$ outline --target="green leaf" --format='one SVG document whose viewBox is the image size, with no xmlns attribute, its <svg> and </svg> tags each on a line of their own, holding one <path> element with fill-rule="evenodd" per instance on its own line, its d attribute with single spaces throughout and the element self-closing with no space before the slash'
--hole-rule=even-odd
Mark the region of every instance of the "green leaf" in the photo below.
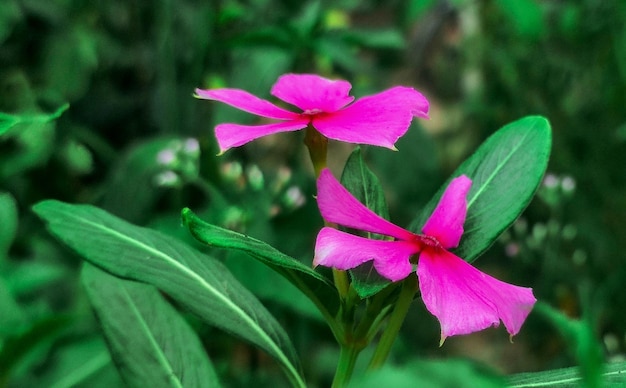
<svg viewBox="0 0 626 388">
<path fill-rule="evenodd" d="M 512 388 L 538 388 L 542 387 L 549 388 L 566 388 L 588 386 L 583 384 L 585 382 L 581 376 L 579 367 L 564 368 L 539 372 L 523 373 L 509 376 L 508 380 L 507 387 Z M 626 386 L 626 362 L 618 362 L 614 363 L 605 364 L 604 371 L 601 376 L 603 387 L 621 387 Z"/>
<path fill-rule="evenodd" d="M 549 123 L 545 118 L 537 116 L 529 116 L 504 126 L 484 142 L 473 155 L 468 158 L 452 175 L 415 220 L 411 223 L 410 230 L 419 231 L 436 206 L 442 194 L 452 178 L 465 174 L 472 179 L 472 186 L 467 198 L 468 204 L 467 216 L 464 226 L 465 231 L 458 247 L 454 250 L 455 254 L 469 262 L 473 261 L 491 245 L 503 231 L 513 223 L 528 205 L 540 184 L 548 163 L 551 144 L 551 131 Z"/>
<path fill-rule="evenodd" d="M 150 285 L 117 278 L 89 264 L 84 265 L 81 276 L 89 298 L 103 330 L 111 353 L 121 375 L 128 386 L 172 387 L 195 386 L 220 386 L 215 372 L 196 334 L 178 312 L 164 300 L 156 288 Z"/>
<path fill-rule="evenodd" d="M 37 203 L 33 209 L 47 224 L 49 231 L 91 263 L 117 276 L 152 284 L 208 323 L 241 337 L 261 347 L 279 362 L 293 385 L 304 386 L 296 353 L 287 335 L 275 319 L 251 293 L 241 285 L 219 261 L 196 250 L 176 239 L 152 230 L 132 225 L 98 208 L 87 205 L 74 205 L 51 200 Z"/>
<path fill-rule="evenodd" d="M 339 298 L 335 287 L 324 277 L 310 267 L 303 264 L 297 260 L 281 252 L 269 245 L 257 239 L 204 222 L 200 219 L 189 209 L 183 209 L 182 214 L 183 223 L 197 240 L 205 244 L 216 247 L 241 251 L 264 263 L 287 279 L 312 300 L 326 318 L 335 315 L 339 307 Z"/>
<path fill-rule="evenodd" d="M 360 147 L 357 147 L 350 155 L 343 170 L 341 178 L 341 183 L 353 196 L 370 209 L 385 219 L 389 219 L 389 214 L 382 187 L 378 179 L 367 166 L 363 159 Z M 389 280 L 379 275 L 373 266 L 373 262 L 369 261 L 349 271 L 352 278 L 352 284 L 358 294 L 362 298 L 366 298 L 377 293 L 391 283 Z M 382 239 L 385 237 L 367 232 L 367 238 Z"/>
</svg>

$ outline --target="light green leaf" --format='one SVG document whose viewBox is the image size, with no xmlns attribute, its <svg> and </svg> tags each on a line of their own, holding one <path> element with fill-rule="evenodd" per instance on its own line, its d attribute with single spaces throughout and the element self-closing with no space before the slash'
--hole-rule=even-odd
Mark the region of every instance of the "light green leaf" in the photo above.
<svg viewBox="0 0 626 388">
<path fill-rule="evenodd" d="M 119 277 L 141 281 L 155 286 L 208 323 L 241 337 L 261 347 L 278 361 L 294 386 L 304 386 L 297 356 L 287 335 L 275 319 L 248 290 L 243 287 L 219 261 L 196 250 L 176 239 L 152 230 L 132 225 L 98 208 L 87 205 L 73 205 L 55 201 L 43 201 L 34 206 L 34 211 L 47 222 L 49 231 L 91 263 Z"/>
<path fill-rule="evenodd" d="M 176 310 L 164 300 L 156 288 L 151 285 L 120 279 L 86 263 L 82 271 L 82 279 L 91 303 L 103 330 L 111 353 L 121 375 L 128 386 L 135 387 L 144 386 L 155 387 L 180 387 L 207 386 L 216 387 L 220 385 L 215 372 L 197 336 L 188 324 Z"/>
<path fill-rule="evenodd" d="M 66 103 L 59 108 L 54 112 L 50 114 L 11 114 L 0 112 L 0 136 L 12 128 L 20 124 L 37 124 L 42 125 L 52 121 L 58 118 L 69 108 L 69 104 Z"/>
<path fill-rule="evenodd" d="M 419 231 L 436 206 L 442 194 L 452 178 L 465 174 L 472 179 L 472 186 L 467 198 L 468 206 L 463 235 L 459 246 L 453 250 L 458 256 L 469 262 L 473 261 L 491 245 L 503 231 L 515 221 L 527 206 L 538 188 L 546 169 L 549 157 L 551 144 L 551 131 L 549 123 L 545 118 L 537 116 L 529 116 L 504 126 L 484 142 L 452 175 L 414 221 L 411 223 L 410 230 Z"/>
<path fill-rule="evenodd" d="M 580 367 L 571 367 L 539 372 L 523 373 L 509 376 L 507 387 L 512 388 L 569 388 L 586 386 L 580 372 Z M 602 387 L 622 387 L 626 386 L 626 362 L 607 363 L 604 367 L 604 373 L 601 374 Z"/>
</svg>

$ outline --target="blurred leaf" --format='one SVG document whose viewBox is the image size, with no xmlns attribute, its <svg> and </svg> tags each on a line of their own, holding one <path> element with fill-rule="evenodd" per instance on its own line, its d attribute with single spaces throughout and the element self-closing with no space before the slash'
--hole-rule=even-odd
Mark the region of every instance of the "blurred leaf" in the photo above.
<svg viewBox="0 0 626 388">
<path fill-rule="evenodd" d="M 0 233 L 0 269 L 2 269 L 3 260 L 7 257 L 10 247 L 16 235 L 18 224 L 18 216 L 17 203 L 10 193 L 0 193 L 0 226 L 1 224 Z"/>
<path fill-rule="evenodd" d="M 561 312 L 542 302 L 538 302 L 535 307 L 535 311 L 548 320 L 553 326 L 557 328 L 566 341 L 567 345 L 575 356 L 579 364 L 578 371 L 586 387 L 595 388 L 604 386 L 602 382 L 603 366 L 603 352 L 602 347 L 595 337 L 593 326 L 586 320 L 574 320 L 569 318 Z M 622 379 L 626 382 L 626 376 Z"/>
<path fill-rule="evenodd" d="M 420 18 L 436 4 L 435 0 L 409 0 L 408 3 L 406 13 L 406 20 L 411 23 Z"/>
<path fill-rule="evenodd" d="M 343 38 L 349 43 L 364 47 L 375 49 L 390 49 L 401 50 L 406 47 L 406 42 L 401 32 L 396 29 L 381 29 L 377 30 L 369 29 L 350 29 L 343 32 Z"/>
<path fill-rule="evenodd" d="M 321 14 L 321 5 L 319 0 L 315 0 L 307 2 L 303 5 L 301 13 L 298 17 L 294 19 L 292 24 L 302 39 L 311 39 L 314 32 L 314 29 L 320 20 Z"/>
<path fill-rule="evenodd" d="M 17 335 L 7 338 L 2 345 L 0 352 L 0 386 L 4 386 L 4 382 L 8 380 L 14 369 L 18 369 L 25 364 L 33 364 L 40 361 L 47 352 L 52 344 L 59 336 L 64 331 L 70 327 L 71 319 L 67 316 L 50 316 L 35 322 Z"/>
<path fill-rule="evenodd" d="M 128 221 L 140 223 L 145 221 L 150 209 L 154 204 L 160 192 L 156 186 L 155 179 L 158 173 L 168 169 L 158 164 L 158 156 L 161 151 L 167 149 L 173 138 L 158 138 L 156 139 L 148 139 L 128 150 L 110 170 L 110 174 L 104 186 L 105 190 L 101 203 L 104 209 Z"/>
<path fill-rule="evenodd" d="M 29 113 L 23 113 L 16 115 L 12 115 L 4 113 L 0 113 L 0 136 L 5 135 L 12 138 L 17 146 L 9 149 L 9 152 L 4 152 L 0 154 L 0 179 L 9 177 L 23 172 L 27 170 L 45 163 L 54 150 L 55 142 L 55 124 L 51 122 L 59 117 L 63 112 L 69 108 L 69 104 L 65 104 L 51 114 Z"/>
<path fill-rule="evenodd" d="M 431 214 L 451 179 L 464 174 L 471 178 L 473 183 L 467 197 L 468 204 L 467 215 L 464 227 L 465 231 L 458 247 L 452 251 L 470 263 L 487 249 L 498 237 L 506 229 L 516 220 L 534 196 L 546 169 L 551 147 L 551 131 L 549 123 L 545 118 L 537 116 L 529 116 L 504 126 L 484 142 L 473 155 L 460 165 L 411 225 L 410 230 L 419 230 Z"/>
<path fill-rule="evenodd" d="M 91 152 L 85 145 L 73 140 L 70 140 L 64 144 L 61 149 L 61 155 L 65 161 L 65 163 L 70 170 L 75 174 L 82 175 L 90 173 L 93 168 L 93 158 Z"/>
<path fill-rule="evenodd" d="M 584 381 L 581 375 L 579 366 L 538 372 L 516 374 L 512 375 L 507 378 L 507 387 L 512 388 L 532 388 L 539 387 L 560 388 L 587 387 L 590 385 L 583 385 Z M 626 362 L 607 363 L 604 368 L 604 373 L 601 374 L 602 386 L 607 387 L 621 387 L 626 386 Z"/>
<path fill-rule="evenodd" d="M 412 362 L 400 367 L 387 365 L 377 370 L 371 371 L 352 380 L 348 387 L 369 388 L 389 387 L 400 388 L 429 387 L 480 388 L 499 388 L 504 386 L 504 380 L 493 372 L 468 361 L 449 359 L 447 360 L 424 360 Z"/>
<path fill-rule="evenodd" d="M 56 350 L 52 356 L 54 366 L 41 376 L 38 376 L 37 386 L 53 388 L 105 388 L 122 386 L 123 382 L 112 361 L 108 350 L 102 336 L 91 338 L 81 338 L 77 341 L 65 345 Z"/>
<path fill-rule="evenodd" d="M 20 8 L 17 3 L 13 0 L 5 0 L 0 3 L 0 46 L 4 42 L 11 33 L 14 26 L 21 18 L 22 16 Z"/>
<path fill-rule="evenodd" d="M 297 357 L 288 336 L 270 313 L 260 304 L 256 298 L 237 281 L 219 261 L 194 249 L 174 238 L 149 229 L 132 225 L 98 208 L 87 205 L 72 205 L 50 200 L 37 203 L 33 209 L 47 224 L 49 231 L 91 263 L 117 276 L 152 284 L 208 323 L 241 337 L 261 347 L 278 361 L 292 383 L 297 386 L 304 386 Z"/>
<path fill-rule="evenodd" d="M 14 294 L 19 296 L 31 294 L 46 287 L 52 286 L 52 283 L 57 282 L 65 278 L 66 280 L 72 275 L 66 268 L 59 264 L 54 264 L 46 262 L 28 261 L 23 261 L 16 265 L 12 265 L 7 272 L 9 275 L 7 280 L 7 284 L 9 288 Z M 45 252 L 41 255 L 47 253 L 50 258 L 50 252 Z"/>
<path fill-rule="evenodd" d="M 357 147 L 351 154 L 346 162 L 341 178 L 342 185 L 356 198 L 368 208 L 387 220 L 389 219 L 389 215 L 382 187 L 378 179 L 365 164 L 360 147 Z M 379 275 L 374 268 L 372 260 L 363 264 L 354 269 L 349 271 L 352 278 L 352 284 L 361 298 L 366 298 L 375 294 L 391 283 L 389 280 Z M 368 238 L 383 239 L 383 236 L 368 233 Z"/>
<path fill-rule="evenodd" d="M 128 386 L 135 387 L 143 386 L 158 387 L 207 386 L 216 387 L 220 385 L 215 372 L 196 334 L 178 312 L 168 304 L 153 286 L 117 278 L 89 264 L 85 264 L 82 271 L 82 279 L 92 305 L 99 320 L 113 358 L 122 377 Z"/>
<path fill-rule="evenodd" d="M 308 266 L 261 241 L 245 235 L 203 222 L 189 209 L 183 209 L 182 214 L 183 223 L 197 240 L 205 244 L 216 247 L 241 251 L 264 263 L 287 279 L 311 299 L 325 316 L 333 315 L 338 311 L 339 301 L 336 289 L 328 280 Z"/>
<path fill-rule="evenodd" d="M 540 3 L 534 0 L 496 0 L 506 18 L 521 36 L 526 38 L 537 39 L 545 35 L 546 30 L 543 18 L 543 14 Z"/>
<path fill-rule="evenodd" d="M 26 316 L 18 304 L 6 283 L 4 278 L 0 276 L 0 347 L 2 344 L 2 340 L 8 336 L 12 335 L 16 335 L 21 331 L 27 323 Z"/>
<path fill-rule="evenodd" d="M 75 25 L 71 30 L 49 36 L 49 41 L 46 46 L 45 61 L 43 65 L 47 87 L 67 100 L 75 100 L 87 94 L 92 75 L 98 66 L 97 37 L 94 32 L 98 30 Z"/>
<path fill-rule="evenodd" d="M 20 114 L 9 114 L 0 112 L 0 135 L 4 134 L 14 127 L 20 124 L 36 124 L 43 125 L 58 118 L 69 108 L 69 104 L 64 104 L 54 112 L 50 114 L 24 113 Z"/>
</svg>

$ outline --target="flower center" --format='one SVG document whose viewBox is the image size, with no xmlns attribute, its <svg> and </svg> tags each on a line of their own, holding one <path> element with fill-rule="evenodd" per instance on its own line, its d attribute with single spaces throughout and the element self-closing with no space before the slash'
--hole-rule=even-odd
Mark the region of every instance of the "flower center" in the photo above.
<svg viewBox="0 0 626 388">
<path fill-rule="evenodd" d="M 419 235 L 419 240 L 425 245 L 429 247 L 437 248 L 441 248 L 442 247 L 439 241 L 434 237 L 427 235 Z"/>
<path fill-rule="evenodd" d="M 313 108 L 315 109 L 310 109 L 306 110 L 301 114 L 305 115 L 316 115 L 323 112 L 321 109 Z"/>
</svg>

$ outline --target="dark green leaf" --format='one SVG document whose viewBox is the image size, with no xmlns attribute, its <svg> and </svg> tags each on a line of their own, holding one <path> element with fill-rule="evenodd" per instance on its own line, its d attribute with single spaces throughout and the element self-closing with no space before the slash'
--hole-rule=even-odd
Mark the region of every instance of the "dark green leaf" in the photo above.
<svg viewBox="0 0 626 388">
<path fill-rule="evenodd" d="M 385 219 L 389 219 L 389 215 L 382 187 L 377 177 L 372 173 L 364 162 L 360 148 L 356 148 L 351 154 L 346 163 L 341 178 L 342 185 L 356 198 L 370 209 Z M 391 283 L 389 280 L 379 275 L 371 261 L 365 263 L 350 271 L 353 286 L 361 298 L 366 298 L 375 294 Z M 383 236 L 368 233 L 367 237 L 371 238 L 382 239 Z"/>
<path fill-rule="evenodd" d="M 464 227 L 465 231 L 458 248 L 454 250 L 455 254 L 470 262 L 474 260 L 490 246 L 504 230 L 514 222 L 530 202 L 540 183 L 548 163 L 551 144 L 551 131 L 549 123 L 545 118 L 537 116 L 529 116 L 509 124 L 499 130 L 485 141 L 451 176 L 411 225 L 410 230 L 419 231 L 436 206 L 443 192 L 452 178 L 465 174 L 472 179 L 472 186 L 467 198 L 468 202 L 467 216 Z"/>
<path fill-rule="evenodd" d="M 335 287 L 325 278 L 310 267 L 303 264 L 297 260 L 281 252 L 269 245 L 257 239 L 207 223 L 201 220 L 189 209 L 183 209 L 182 214 L 183 223 L 198 241 L 216 247 L 241 251 L 246 253 L 270 267 L 287 279 L 311 299 L 325 316 L 332 316 L 339 310 L 339 299 Z"/>
<path fill-rule="evenodd" d="M 85 205 L 71 205 L 56 201 L 43 201 L 34 206 L 34 211 L 47 222 L 49 231 L 93 264 L 117 276 L 152 284 L 210 324 L 239 336 L 259 346 L 279 361 L 292 383 L 297 386 L 304 386 L 296 354 L 287 335 L 275 319 L 248 290 L 243 287 L 219 261 L 196 250 L 176 239 L 152 230 L 132 225 L 96 207 Z"/>
<path fill-rule="evenodd" d="M 196 334 L 178 312 L 166 302 L 155 287 L 147 284 L 117 278 L 87 263 L 82 270 L 82 279 L 91 303 L 103 330 L 113 358 L 127 386 L 173 387 L 194 386 L 219 386 L 219 382 L 211 364 Z"/>
<path fill-rule="evenodd" d="M 14 239 L 17 230 L 18 222 L 17 204 L 12 196 L 8 193 L 0 193 L 0 225 L 2 225 L 0 228 L 0 264 L 4 258 L 6 258 L 10 247 Z"/>
</svg>

